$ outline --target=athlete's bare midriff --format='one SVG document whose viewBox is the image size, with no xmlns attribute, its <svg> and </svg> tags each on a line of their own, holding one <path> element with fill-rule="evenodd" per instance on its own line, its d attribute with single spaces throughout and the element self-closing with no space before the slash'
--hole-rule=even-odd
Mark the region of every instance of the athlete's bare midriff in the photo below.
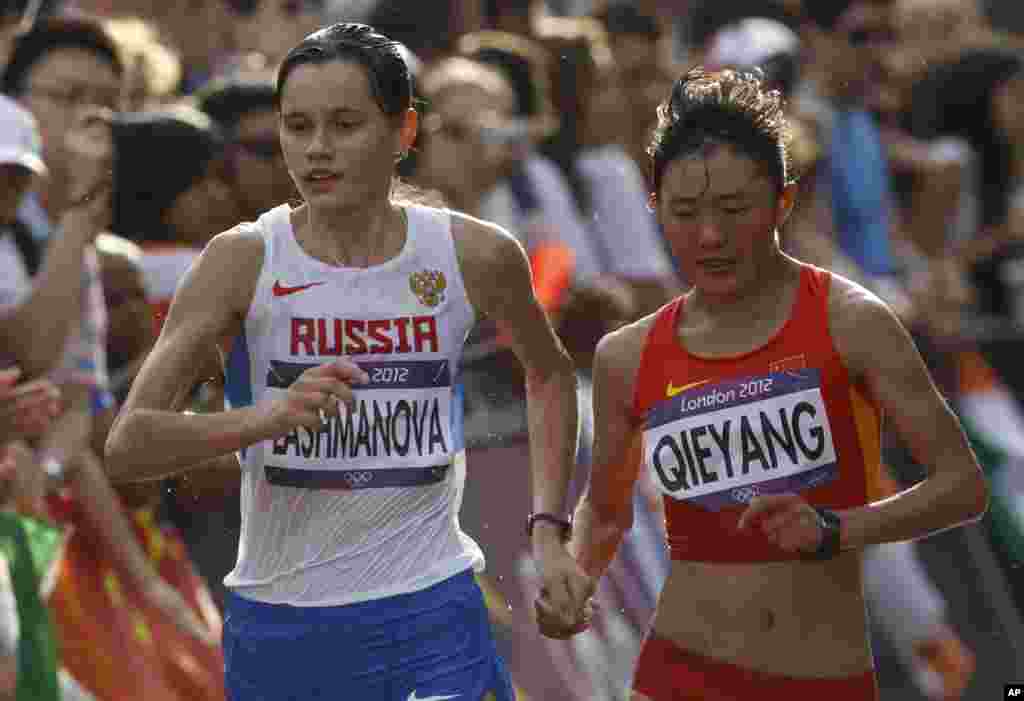
<svg viewBox="0 0 1024 701">
<path fill-rule="evenodd" d="M 663 589 L 653 623 L 653 631 L 687 651 L 744 668 L 792 677 L 839 678 L 862 674 L 872 668 L 872 657 L 865 622 L 865 606 L 862 594 L 860 553 L 849 553 L 829 562 L 713 563 L 674 561 Z"/>
</svg>

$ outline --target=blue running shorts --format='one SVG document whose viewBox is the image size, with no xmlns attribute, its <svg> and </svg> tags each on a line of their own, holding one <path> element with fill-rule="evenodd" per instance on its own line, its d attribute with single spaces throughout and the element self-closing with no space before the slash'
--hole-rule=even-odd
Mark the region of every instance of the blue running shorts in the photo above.
<svg viewBox="0 0 1024 701">
<path fill-rule="evenodd" d="M 496 701 L 515 701 L 513 687 L 504 662 L 496 648 L 483 595 L 469 569 L 423 590 L 344 606 L 304 607 L 256 602 L 229 591 L 226 600 L 223 636 L 228 701 L 304 701 L 314 699 L 365 701 L 479 701 L 490 691 Z"/>
</svg>

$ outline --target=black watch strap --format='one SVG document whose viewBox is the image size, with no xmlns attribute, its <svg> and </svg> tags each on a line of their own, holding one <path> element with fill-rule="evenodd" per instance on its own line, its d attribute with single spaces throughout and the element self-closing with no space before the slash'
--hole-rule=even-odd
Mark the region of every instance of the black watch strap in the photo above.
<svg viewBox="0 0 1024 701">
<path fill-rule="evenodd" d="M 817 514 L 819 526 L 822 530 L 822 539 L 817 550 L 804 554 L 804 559 L 820 561 L 829 560 L 833 558 L 841 552 L 841 519 L 838 514 L 825 508 L 813 507 Z"/>
<path fill-rule="evenodd" d="M 568 519 L 564 519 L 549 513 L 541 512 L 528 514 L 526 525 L 526 534 L 528 538 L 532 536 L 533 529 L 536 522 L 541 521 L 548 522 L 561 528 L 561 538 L 563 542 L 568 541 L 572 534 L 572 516 L 570 515 Z"/>
</svg>

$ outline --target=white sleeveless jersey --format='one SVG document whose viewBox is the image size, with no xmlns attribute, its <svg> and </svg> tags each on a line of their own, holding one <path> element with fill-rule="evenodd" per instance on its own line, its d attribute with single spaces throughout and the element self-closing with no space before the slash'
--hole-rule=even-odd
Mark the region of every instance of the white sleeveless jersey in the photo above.
<svg viewBox="0 0 1024 701">
<path fill-rule="evenodd" d="M 402 251 L 393 259 L 367 269 L 338 268 L 306 255 L 295 239 L 287 204 L 265 213 L 255 224 L 264 240 L 264 262 L 242 335 L 236 340 L 229 359 L 227 393 L 231 406 L 245 405 L 283 392 L 304 369 L 344 356 L 359 364 L 370 376 L 370 384 L 355 387 L 357 406 L 313 431 L 301 428 L 278 440 L 260 443 L 242 451 L 242 526 L 237 564 L 224 583 L 243 596 L 266 602 L 308 606 L 338 605 L 420 590 L 468 568 L 483 569 L 483 553 L 460 529 L 458 519 L 465 476 L 461 402 L 455 383 L 462 346 L 475 318 L 458 264 L 447 211 L 408 207 L 408 235 Z"/>
</svg>

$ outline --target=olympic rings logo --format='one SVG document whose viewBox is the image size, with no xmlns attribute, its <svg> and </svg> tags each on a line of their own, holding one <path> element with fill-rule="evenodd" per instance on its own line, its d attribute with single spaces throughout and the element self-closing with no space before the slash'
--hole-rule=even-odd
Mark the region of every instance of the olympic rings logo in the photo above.
<svg viewBox="0 0 1024 701">
<path fill-rule="evenodd" d="M 736 488 L 732 490 L 731 494 L 734 500 L 741 503 L 749 503 L 752 499 L 760 494 L 760 489 L 755 485 L 746 487 Z"/>
<path fill-rule="evenodd" d="M 343 474 L 343 478 L 350 487 L 355 488 L 363 487 L 373 480 L 374 474 L 369 471 L 345 471 Z"/>
</svg>

